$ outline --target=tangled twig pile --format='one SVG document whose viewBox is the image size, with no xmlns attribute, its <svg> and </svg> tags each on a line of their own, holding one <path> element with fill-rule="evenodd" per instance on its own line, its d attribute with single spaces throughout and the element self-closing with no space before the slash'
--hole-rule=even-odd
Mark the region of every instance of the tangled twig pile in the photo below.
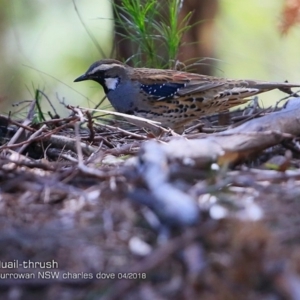
<svg viewBox="0 0 300 300">
<path fill-rule="evenodd" d="M 300 191 L 299 152 L 297 141 L 299 134 L 299 99 L 295 99 L 282 110 L 275 112 L 256 108 L 243 118 L 251 120 L 233 128 L 211 134 L 203 133 L 216 130 L 214 117 L 203 120 L 200 133 L 193 132 L 182 136 L 163 134 L 158 139 L 142 129 L 122 129 L 112 120 L 109 125 L 98 124 L 87 110 L 69 107 L 72 113 L 67 119 L 52 119 L 33 125 L 31 114 L 21 122 L 1 115 L 0 179 L 1 185 L 0 219 L 1 233 L 0 246 L 1 252 L 0 287 L 6 295 L 17 292 L 25 299 L 73 299 L 87 296 L 91 299 L 218 299 L 265 299 L 269 298 L 300 299 L 299 258 L 299 198 Z M 237 120 L 244 112 L 230 114 L 229 121 Z M 11 269 L 5 268 L 4 262 L 15 262 Z M 23 262 L 33 262 L 27 269 Z M 42 264 L 50 262 L 49 269 Z"/>
</svg>

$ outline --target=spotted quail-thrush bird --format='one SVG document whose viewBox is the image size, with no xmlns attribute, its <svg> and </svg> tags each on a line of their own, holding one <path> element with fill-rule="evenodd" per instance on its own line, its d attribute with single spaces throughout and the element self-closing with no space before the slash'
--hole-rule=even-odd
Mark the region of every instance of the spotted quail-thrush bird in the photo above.
<svg viewBox="0 0 300 300">
<path fill-rule="evenodd" d="M 234 80 L 214 77 L 174 70 L 167 70 L 144 68 L 133 68 L 116 60 L 110 59 L 103 59 L 92 64 L 85 74 L 75 79 L 75 82 L 86 80 L 92 80 L 97 82 L 102 85 L 108 99 L 111 103 L 115 110 L 122 113 L 131 114 L 148 119 L 161 122 L 162 126 L 169 127 L 177 131 L 182 131 L 184 126 L 192 121 L 202 116 L 224 111 L 234 106 L 242 104 L 248 101 L 247 97 L 275 89 L 279 89 L 291 94 L 290 87 L 300 87 L 299 84 L 279 83 L 251 80 Z"/>
</svg>

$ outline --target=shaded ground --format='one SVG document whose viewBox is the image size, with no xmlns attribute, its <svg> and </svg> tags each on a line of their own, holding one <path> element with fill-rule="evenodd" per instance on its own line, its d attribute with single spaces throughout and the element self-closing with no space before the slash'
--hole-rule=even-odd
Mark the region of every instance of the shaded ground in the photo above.
<svg viewBox="0 0 300 300">
<path fill-rule="evenodd" d="M 267 149 L 259 155 L 228 168 L 212 171 L 211 167 L 205 168 L 195 168 L 192 164 L 184 166 L 175 161 L 167 161 L 155 171 L 144 156 L 147 151 L 145 143 L 151 136 L 141 129 L 119 130 L 119 124 L 111 121 L 109 126 L 100 126 L 87 114 L 88 126 L 76 127 L 81 115 L 74 109 L 70 118 L 45 122 L 35 125 L 15 121 L 7 123 L 7 117 L 1 117 L 2 143 L 0 161 L 0 277 L 0 299 L 200 299 L 300 299 L 300 257 L 299 253 L 300 191 L 299 155 L 296 150 L 289 155 L 283 144 Z M 168 169 L 167 188 L 174 187 L 179 195 L 166 196 L 178 211 L 176 217 L 170 217 L 170 203 L 158 201 L 159 196 L 147 182 L 147 175 L 158 181 L 164 173 Z M 181 195 L 188 196 L 197 207 L 196 215 L 191 217 L 194 212 L 194 206 L 181 206 Z M 216 116 L 206 120 L 202 131 L 215 129 Z M 43 124 L 47 125 L 27 148 L 29 139 Z M 264 163 L 273 158 L 270 165 L 277 170 L 268 170 Z M 24 131 L 16 138 L 16 130 L 23 127 Z M 69 137 L 69 143 L 57 140 Z M 168 141 L 172 138 L 164 136 L 161 140 Z"/>
</svg>

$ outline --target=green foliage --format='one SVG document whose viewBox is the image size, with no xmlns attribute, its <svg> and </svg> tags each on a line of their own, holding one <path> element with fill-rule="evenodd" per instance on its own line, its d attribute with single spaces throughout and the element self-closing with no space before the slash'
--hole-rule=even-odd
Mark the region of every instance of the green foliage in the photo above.
<svg viewBox="0 0 300 300">
<path fill-rule="evenodd" d="M 36 108 L 33 120 L 33 123 L 39 123 L 43 121 L 45 121 L 44 115 L 42 111 L 41 104 L 42 99 L 42 95 L 39 89 L 36 89 L 35 92 L 35 94 Z"/>
<path fill-rule="evenodd" d="M 144 67 L 166 68 L 171 68 L 176 60 L 182 36 L 190 27 L 188 23 L 191 13 L 188 14 L 179 25 L 178 18 L 179 12 L 182 4 L 182 0 L 168 0 L 164 1 L 150 0 L 123 0 L 122 5 L 114 4 L 114 8 L 116 13 L 116 21 L 118 25 L 126 30 L 126 34 L 122 37 L 129 40 L 137 46 L 138 51 L 131 57 L 137 66 L 142 63 Z M 166 57 L 159 56 L 159 53 L 166 53 Z"/>
</svg>

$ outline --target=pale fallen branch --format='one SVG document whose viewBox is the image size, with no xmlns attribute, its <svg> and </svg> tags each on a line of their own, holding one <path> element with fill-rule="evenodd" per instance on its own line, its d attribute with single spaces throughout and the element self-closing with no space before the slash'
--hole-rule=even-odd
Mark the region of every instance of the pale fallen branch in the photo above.
<svg viewBox="0 0 300 300">
<path fill-rule="evenodd" d="M 168 132 L 168 130 L 163 127 L 159 126 L 160 124 L 159 122 L 150 120 L 144 118 L 117 112 L 104 110 L 96 109 L 90 109 L 82 107 L 81 108 L 81 109 L 93 112 L 99 112 L 111 115 L 118 116 L 123 118 L 129 122 L 137 126 L 138 127 L 143 127 L 148 129 L 152 131 L 155 135 L 159 135 L 164 132 Z"/>
<path fill-rule="evenodd" d="M 226 130 L 221 133 L 217 133 L 205 136 L 198 139 L 188 140 L 184 138 L 175 139 L 162 146 L 170 159 L 178 159 L 182 160 L 193 159 L 188 163 L 193 163 L 201 166 L 210 162 L 216 162 L 223 164 L 234 163 L 243 159 L 247 158 L 251 155 L 255 155 L 263 150 L 300 135 L 300 98 L 294 98 L 291 104 L 280 111 L 271 113 L 262 117 L 251 120 L 237 127 Z"/>
</svg>

